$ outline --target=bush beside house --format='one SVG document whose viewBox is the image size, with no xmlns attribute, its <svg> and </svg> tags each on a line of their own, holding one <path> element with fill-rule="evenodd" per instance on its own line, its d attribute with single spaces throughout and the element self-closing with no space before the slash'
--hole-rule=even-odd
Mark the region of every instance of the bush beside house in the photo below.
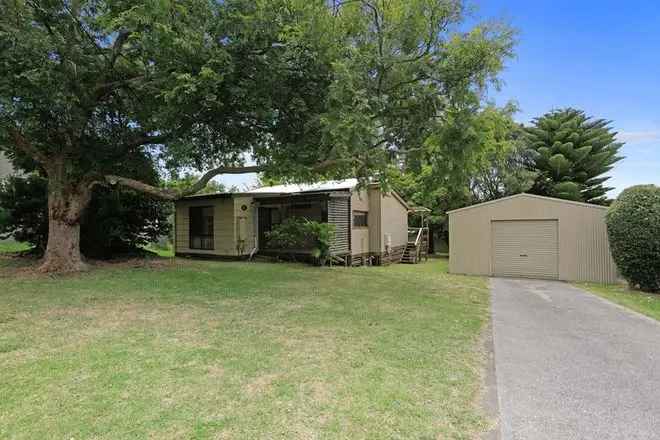
<svg viewBox="0 0 660 440">
<path fill-rule="evenodd" d="M 311 251 L 311 255 L 323 266 L 330 256 L 330 248 L 335 236 L 334 225 L 312 221 L 302 218 L 292 217 L 275 226 L 272 231 L 267 234 L 267 239 L 272 247 L 281 249 L 284 255 L 288 254 L 292 256 L 298 251 L 303 250 L 307 250 Z"/>
<path fill-rule="evenodd" d="M 83 217 L 81 227 L 81 250 L 86 257 L 104 259 L 119 255 L 133 254 L 143 252 L 141 248 L 149 243 L 157 242 L 160 237 L 168 235 L 171 226 L 167 218 L 172 208 L 166 203 L 155 200 L 145 195 L 128 190 L 113 190 L 99 186 L 95 191 L 95 196 Z M 0 183 L 0 238 L 13 237 L 16 241 L 30 243 L 39 254 L 45 249 L 48 238 L 47 180 L 35 175 L 24 177 L 9 177 Z"/>
<path fill-rule="evenodd" d="M 623 191 L 609 209 L 607 216 L 607 225 L 612 255 L 622 276 L 627 280 L 632 287 L 651 292 L 660 292 L 660 187 L 653 185 L 640 185 L 631 187 Z"/>
</svg>

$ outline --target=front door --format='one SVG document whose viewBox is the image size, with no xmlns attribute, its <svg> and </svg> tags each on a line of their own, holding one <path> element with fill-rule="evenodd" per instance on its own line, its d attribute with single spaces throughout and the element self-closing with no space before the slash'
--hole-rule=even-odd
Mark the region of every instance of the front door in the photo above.
<svg viewBox="0 0 660 440">
<path fill-rule="evenodd" d="M 273 227 L 281 222 L 280 213 L 279 209 L 274 207 L 259 207 L 258 211 L 259 239 L 259 247 L 262 249 L 268 249 L 268 240 L 267 233 L 271 231 Z"/>
</svg>

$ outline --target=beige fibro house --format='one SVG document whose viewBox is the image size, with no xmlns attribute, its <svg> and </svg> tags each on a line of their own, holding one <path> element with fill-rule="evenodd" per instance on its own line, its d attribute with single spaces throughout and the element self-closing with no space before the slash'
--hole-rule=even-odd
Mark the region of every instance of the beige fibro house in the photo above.
<svg viewBox="0 0 660 440">
<path fill-rule="evenodd" d="M 519 194 L 504 198 L 455 210 L 449 212 L 449 267 L 451 273 L 554 279 L 572 281 L 588 281 L 610 283 L 617 282 L 617 269 L 611 256 L 605 220 L 607 207 L 527 194 Z"/>
<path fill-rule="evenodd" d="M 421 254 L 422 234 L 411 229 L 412 240 L 409 245 L 408 214 L 409 206 L 396 192 L 384 193 L 376 183 L 359 188 L 357 179 L 340 180 L 307 185 L 281 185 L 261 188 L 243 193 L 221 193 L 191 196 L 176 202 L 175 233 L 175 254 L 182 256 L 203 256 L 233 258 L 251 257 L 255 254 L 273 255 L 282 250 L 270 248 L 266 234 L 288 217 L 301 217 L 311 220 L 335 225 L 335 238 L 331 248 L 332 256 L 348 265 L 383 264 L 411 260 L 415 263 Z M 306 254 L 312 250 L 300 249 L 295 253 Z"/>
</svg>

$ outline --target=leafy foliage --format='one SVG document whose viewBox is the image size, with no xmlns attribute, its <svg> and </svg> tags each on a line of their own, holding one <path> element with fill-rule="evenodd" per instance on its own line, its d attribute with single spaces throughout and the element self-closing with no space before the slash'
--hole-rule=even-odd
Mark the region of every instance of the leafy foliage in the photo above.
<svg viewBox="0 0 660 440">
<path fill-rule="evenodd" d="M 435 126 L 433 133 L 419 150 L 403 156 L 400 166 L 389 168 L 389 179 L 396 190 L 411 204 L 428 208 L 432 211 L 428 218 L 431 223 L 441 223 L 444 219 L 444 211 L 470 203 L 469 180 L 474 167 L 476 153 L 484 146 L 477 143 L 479 134 L 473 127 L 478 108 L 471 108 L 460 110 L 454 109 L 446 113 L 444 123 Z"/>
<path fill-rule="evenodd" d="M 393 186 L 412 204 L 432 209 L 427 217 L 434 235 L 442 235 L 447 242 L 446 211 L 525 190 L 533 183 L 534 173 L 525 168 L 526 158 L 519 141 L 521 129 L 513 120 L 513 114 L 518 110 L 512 103 L 500 109 L 490 105 L 483 108 L 478 107 L 478 96 L 474 96 L 463 108 L 455 108 L 446 115 L 444 123 L 437 126 L 433 134 L 419 151 L 406 157 L 400 168 L 391 168 L 389 172 Z"/>
<path fill-rule="evenodd" d="M 288 251 L 303 250 L 311 250 L 313 258 L 314 256 L 322 265 L 330 255 L 330 249 L 335 236 L 335 230 L 334 225 L 312 221 L 298 217 L 290 217 L 274 227 L 272 231 L 267 234 L 267 238 L 270 246 Z"/>
<path fill-rule="evenodd" d="M 462 1 L 338 2 L 332 7 L 322 0 L 309 2 L 233 0 L 222 2 L 191 0 L 122 2 L 89 0 L 77 2 L 11 2 L 0 20 L 0 45 L 4 62 L 0 66 L 1 144 L 12 156 L 37 160 L 66 154 L 69 164 L 64 175 L 71 180 L 92 179 L 114 171 L 114 165 L 135 149 L 152 152 L 172 171 L 188 167 L 201 171 L 216 166 L 241 164 L 246 153 L 268 168 L 269 173 L 299 179 L 317 179 L 320 171 L 330 175 L 371 174 L 387 165 L 390 149 L 405 150 L 419 145 L 452 99 L 480 88 L 494 80 L 513 44 L 509 28 L 482 23 L 464 34 L 455 30 L 463 22 L 465 6 Z M 309 170 L 323 161 L 328 167 Z"/>
<path fill-rule="evenodd" d="M 622 276 L 626 278 L 632 287 L 636 287 L 648 292 L 660 292 L 660 187 L 653 185 L 641 185 L 631 187 L 623 191 L 609 209 L 607 216 L 607 225 L 612 255 Z"/>
<path fill-rule="evenodd" d="M 14 238 L 17 242 L 28 242 L 39 251 L 44 251 L 47 242 L 48 232 L 47 195 L 47 184 L 46 180 L 35 175 L 24 177 L 11 176 L 5 179 L 0 184 L 0 210 L 5 212 L 5 220 L 0 223 L 0 238 Z"/>
<path fill-rule="evenodd" d="M 611 189 L 602 185 L 610 178 L 604 176 L 622 157 L 617 154 L 623 144 L 616 141 L 615 134 L 609 126 L 610 121 L 588 117 L 583 111 L 569 108 L 550 112 L 534 120 L 533 126 L 527 129 L 527 143 L 529 148 L 537 153 L 532 168 L 540 172 L 531 191 L 536 194 L 599 204 L 609 203 L 605 193 Z"/>
<path fill-rule="evenodd" d="M 475 130 L 481 136 L 480 147 L 476 154 L 473 174 L 470 180 L 470 188 L 475 202 L 482 202 L 528 191 L 532 186 L 539 172 L 529 168 L 533 162 L 533 155 L 525 146 L 523 140 L 524 129 L 513 120 L 513 116 L 517 109 L 512 103 L 502 108 L 488 107 L 477 116 L 475 123 Z"/>
<path fill-rule="evenodd" d="M 264 171 L 267 177 L 312 181 L 327 177 L 384 177 L 391 159 L 433 141 L 441 121 L 452 109 L 476 101 L 487 85 L 496 81 L 504 59 L 512 54 L 513 35 L 508 27 L 487 23 L 463 31 L 466 6 L 463 0 L 375 2 L 371 0 L 342 2 L 283 0 L 210 0 L 150 1 L 83 0 L 79 1 L 7 2 L 0 18 L 0 148 L 24 168 L 36 168 L 49 179 L 49 221 L 57 223 L 59 249 L 47 252 L 58 264 L 44 263 L 45 270 L 64 267 L 62 263 L 75 257 L 67 243 L 76 243 L 74 237 L 94 186 L 119 184 L 169 200 L 187 194 L 178 188 L 160 188 L 117 173 L 131 164 L 136 157 L 145 157 L 172 172 L 191 169 L 210 177 L 223 172 L 243 172 L 248 158 L 256 164 L 250 171 Z M 199 182 L 186 190 L 194 193 L 205 185 Z M 452 153 L 460 152 L 461 145 L 454 143 Z"/>
<path fill-rule="evenodd" d="M 84 255 L 91 258 L 110 258 L 116 255 L 139 252 L 141 248 L 150 243 L 156 243 L 160 239 L 169 235 L 171 227 L 171 223 L 168 218 L 172 210 L 171 205 L 167 202 L 158 201 L 145 195 L 131 190 L 119 189 L 97 188 L 89 208 L 83 217 L 81 225 L 81 250 Z"/>
<path fill-rule="evenodd" d="M 189 187 L 199 180 L 200 176 L 190 173 L 186 173 L 181 176 L 167 180 L 163 186 L 167 188 L 180 189 L 184 189 Z M 208 194 L 228 191 L 224 184 L 213 180 L 210 180 L 204 188 L 197 192 L 197 194 Z M 230 189 L 229 192 L 231 192 L 235 189 Z"/>
<path fill-rule="evenodd" d="M 530 169 L 529 165 L 532 160 L 531 154 L 524 146 L 514 145 L 510 149 L 489 152 L 484 157 L 485 162 L 480 165 L 471 182 L 470 186 L 474 202 L 483 202 L 529 191 L 533 185 L 538 174 L 536 170 Z"/>
<path fill-rule="evenodd" d="M 82 221 L 81 249 L 83 254 L 92 258 L 109 258 L 116 254 L 137 252 L 139 248 L 169 233 L 170 227 L 167 217 L 171 208 L 163 202 L 156 201 L 133 191 L 98 188 L 89 209 Z M 38 253 L 45 249 L 48 237 L 47 180 L 35 175 L 24 177 L 9 177 L 0 186 L 0 209 L 6 213 L 6 220 L 0 224 L 0 235 L 4 237 L 13 237 L 16 241 L 30 243 Z"/>
<path fill-rule="evenodd" d="M 8 223 L 9 219 L 9 213 L 5 210 L 1 208 L 0 209 L 0 231 L 1 231 L 5 228 Z"/>
<path fill-rule="evenodd" d="M 334 62 L 333 80 L 329 88 L 326 111 L 321 115 L 321 144 L 327 146 L 329 158 L 342 158 L 354 167 L 354 175 L 361 177 L 377 172 L 384 181 L 384 170 L 390 165 L 392 156 L 406 155 L 428 142 L 435 143 L 431 138 L 437 130 L 448 125 L 441 122 L 457 103 L 473 99 L 489 84 L 495 81 L 505 58 L 511 55 L 512 33 L 509 28 L 492 24 L 480 24 L 462 34 L 457 28 L 463 23 L 466 5 L 462 0 L 439 1 L 413 0 L 397 2 L 362 1 L 342 2 L 336 15 L 340 31 L 338 53 L 340 57 Z M 297 154 L 291 151 L 290 158 Z"/>
</svg>

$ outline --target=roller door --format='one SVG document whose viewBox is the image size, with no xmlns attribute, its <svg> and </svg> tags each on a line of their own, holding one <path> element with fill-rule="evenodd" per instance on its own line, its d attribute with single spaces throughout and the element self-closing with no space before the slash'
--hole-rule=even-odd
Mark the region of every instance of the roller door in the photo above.
<svg viewBox="0 0 660 440">
<path fill-rule="evenodd" d="M 558 263 L 559 259 L 558 238 L 558 220 L 520 220 L 508 221 L 492 221 L 491 225 L 492 231 L 492 270 L 494 276 L 520 277 L 558 279 Z"/>
</svg>

